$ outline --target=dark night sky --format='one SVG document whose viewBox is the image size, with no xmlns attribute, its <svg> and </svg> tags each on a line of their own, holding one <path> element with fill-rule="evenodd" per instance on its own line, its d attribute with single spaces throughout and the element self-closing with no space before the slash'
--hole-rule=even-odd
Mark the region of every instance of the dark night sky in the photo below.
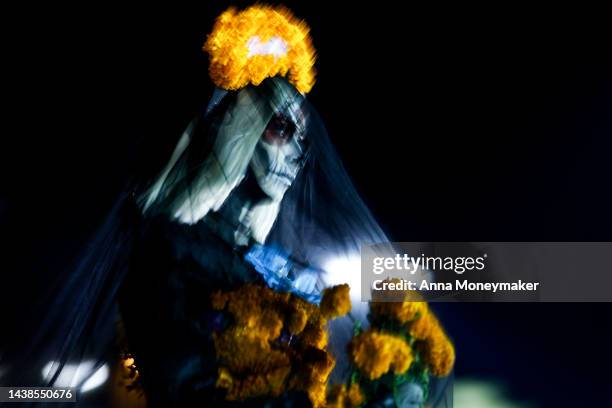
<svg viewBox="0 0 612 408">
<path fill-rule="evenodd" d="M 611 241 L 612 231 L 610 180 L 612 173 L 612 32 L 602 10 L 529 8 L 422 5 L 398 9 L 397 2 L 351 2 L 348 9 L 310 2 L 284 2 L 309 22 L 318 55 L 319 80 L 309 97 L 325 120 L 333 140 L 359 191 L 394 240 L 531 241 Z M 3 150 L 9 188 L 0 197 L 3 231 L 11 241 L 6 270 L 11 288 L 43 281 L 37 277 L 51 274 L 68 266 L 133 171 L 149 174 L 162 164 L 188 121 L 207 100 L 212 88 L 207 75 L 207 60 L 200 48 L 215 16 L 228 2 L 201 2 L 195 5 L 125 7 L 109 5 L 37 8 L 14 13 L 20 24 L 11 32 L 7 67 L 15 130 L 4 135 L 12 146 Z M 609 331 L 611 304 L 440 304 L 436 306 L 458 349 L 457 376 L 472 376 L 503 380 L 514 396 L 539 402 L 540 406 L 583 406 L 611 401 L 604 393 L 612 381 L 609 369 L 612 359 L 605 349 L 612 341 Z M 35 297 L 36 289 L 15 293 Z"/>
</svg>

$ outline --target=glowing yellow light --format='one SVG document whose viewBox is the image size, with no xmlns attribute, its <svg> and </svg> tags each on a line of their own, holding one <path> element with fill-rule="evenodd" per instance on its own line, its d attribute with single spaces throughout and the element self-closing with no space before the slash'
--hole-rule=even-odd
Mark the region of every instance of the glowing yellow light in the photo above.
<svg viewBox="0 0 612 408">
<path fill-rule="evenodd" d="M 134 359 L 132 358 L 126 358 L 125 360 L 124 358 L 123 364 L 125 368 L 128 368 L 134 364 Z"/>
</svg>

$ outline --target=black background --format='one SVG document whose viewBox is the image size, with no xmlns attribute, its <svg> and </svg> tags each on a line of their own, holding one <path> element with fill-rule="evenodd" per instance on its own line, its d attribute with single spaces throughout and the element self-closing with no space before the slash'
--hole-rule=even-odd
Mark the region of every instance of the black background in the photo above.
<svg viewBox="0 0 612 408">
<path fill-rule="evenodd" d="M 309 97 L 323 117 L 341 157 L 368 205 L 395 241 L 459 240 L 464 241 L 612 241 L 610 178 L 612 174 L 612 33 L 604 11 L 584 8 L 445 5 L 418 6 L 379 1 L 346 3 L 284 2 L 309 23 L 318 57 L 318 81 Z M 4 61 L 11 131 L 4 134 L 3 187 L 0 198 L 1 228 L 9 244 L 3 246 L 5 308 L 29 302 L 53 275 L 71 263 L 132 173 L 153 174 L 165 160 L 188 121 L 208 99 L 212 90 L 201 46 L 216 16 L 229 2 L 202 2 L 182 5 L 110 5 L 34 6 L 4 15 L 11 23 Z M 611 363 L 610 304 L 435 304 L 457 347 L 456 375 L 504 382 L 514 399 L 534 401 L 540 406 L 610 406 Z"/>
</svg>

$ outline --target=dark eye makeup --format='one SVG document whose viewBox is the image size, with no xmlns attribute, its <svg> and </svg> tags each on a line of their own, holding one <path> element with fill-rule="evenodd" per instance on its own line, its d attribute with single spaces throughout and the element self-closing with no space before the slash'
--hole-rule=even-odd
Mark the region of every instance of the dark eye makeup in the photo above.
<svg viewBox="0 0 612 408">
<path fill-rule="evenodd" d="M 274 115 L 267 126 L 263 136 L 265 141 L 271 144 L 283 144 L 288 142 L 292 138 L 296 131 L 296 126 L 294 122 L 284 115 Z"/>
</svg>

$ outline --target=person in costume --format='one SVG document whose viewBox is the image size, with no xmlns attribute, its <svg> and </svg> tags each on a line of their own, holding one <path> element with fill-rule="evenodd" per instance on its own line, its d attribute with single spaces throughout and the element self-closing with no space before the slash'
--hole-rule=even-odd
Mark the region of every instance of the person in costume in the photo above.
<svg viewBox="0 0 612 408">
<path fill-rule="evenodd" d="M 92 371 L 108 360 L 117 321 L 121 320 L 129 350 L 135 355 L 141 381 L 150 407 L 237 405 L 224 399 L 216 386 L 218 370 L 211 334 L 223 323 L 210 305 L 210 296 L 218 290 L 233 290 L 249 283 L 264 285 L 280 292 L 288 292 L 317 305 L 324 289 L 338 283 L 351 283 L 353 308 L 349 315 L 329 323 L 330 349 L 337 359 L 331 380 L 344 383 L 351 372 L 345 349 L 352 337 L 355 321 L 367 325 L 366 305 L 359 303 L 359 268 L 352 267 L 362 244 L 389 241 L 356 191 L 333 148 L 322 121 L 305 96 L 315 84 L 315 54 L 306 24 L 283 7 L 253 6 L 243 10 L 231 8 L 219 16 L 203 48 L 210 55 L 210 77 L 217 87 L 205 109 L 195 116 L 179 139 L 165 167 L 155 177 L 132 184 L 121 196 L 76 269 L 70 272 L 51 306 L 47 305 L 45 324 L 35 330 L 26 353 L 19 347 L 6 353 L 15 369 L 18 355 L 27 369 L 14 375 L 15 385 L 40 383 L 40 367 L 47 367 L 43 384 L 55 384 L 66 376 L 66 366 L 88 359 L 95 362 Z M 308 400 L 299 395 L 276 401 L 266 400 L 242 401 L 240 405 L 267 406 L 308 406 Z M 420 391 L 408 386 L 411 397 L 395 399 L 414 402 Z M 74 376 L 71 386 L 81 387 L 86 379 Z"/>
</svg>

